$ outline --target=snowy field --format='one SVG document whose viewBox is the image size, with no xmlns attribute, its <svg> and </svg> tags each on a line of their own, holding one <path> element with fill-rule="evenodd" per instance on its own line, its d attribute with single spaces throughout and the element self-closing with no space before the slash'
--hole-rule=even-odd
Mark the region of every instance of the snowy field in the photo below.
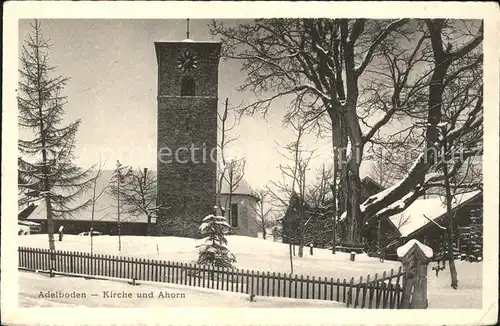
<svg viewBox="0 0 500 326">
<path fill-rule="evenodd" d="M 122 236 L 122 253 L 118 253 L 118 236 L 98 236 L 93 238 L 94 242 L 94 253 L 146 258 L 189 263 L 195 263 L 198 255 L 197 245 L 202 244 L 203 240 L 173 237 L 154 237 Z M 354 276 L 356 283 L 361 276 L 380 274 L 393 268 L 397 270 L 401 264 L 397 262 L 389 261 L 382 263 L 376 258 L 372 258 L 362 254 L 357 254 L 355 262 L 349 261 L 349 254 L 339 252 L 334 255 L 326 249 L 314 249 L 314 256 L 309 256 L 309 248 L 304 248 L 304 257 L 293 256 L 294 273 L 306 275 L 347 279 Z M 428 269 L 428 290 L 429 308 L 482 308 L 482 263 L 469 263 L 457 261 L 459 288 L 454 291 L 450 286 L 449 267 L 440 272 L 437 278 L 431 269 L 433 262 Z M 228 247 L 236 257 L 236 267 L 242 269 L 276 272 L 290 273 L 290 266 L 288 245 L 276 242 L 240 236 L 228 236 Z M 65 235 L 62 242 L 56 241 L 56 250 L 90 252 L 90 238 L 81 236 Z M 39 235 L 19 236 L 19 246 L 41 248 L 48 248 L 47 234 Z M 188 288 L 199 296 L 209 289 L 199 289 Z M 77 278 L 78 282 L 97 283 L 105 281 L 82 281 Z M 20 286 L 24 288 L 23 279 L 29 276 L 22 276 Z M 230 296 L 238 294 L 223 294 Z M 244 301 L 249 299 L 244 295 Z M 234 300 L 228 297 L 228 302 Z"/>
<path fill-rule="evenodd" d="M 482 286 L 483 280 L 482 269 L 483 263 L 471 263 L 460 261 L 455 261 L 458 277 L 458 289 L 455 290 L 450 287 L 451 279 L 448 264 L 446 262 L 446 269 L 439 272 L 438 278 L 435 273 L 431 268 L 435 263 L 430 264 L 428 270 L 428 295 L 429 307 L 443 309 L 449 308 L 456 309 L 460 308 L 473 309 L 482 309 Z"/>
<path fill-rule="evenodd" d="M 340 303 L 322 300 L 306 300 L 283 298 L 255 297 L 255 301 L 251 302 L 248 295 L 244 294 L 178 285 L 162 283 L 142 282 L 138 286 L 131 285 L 126 282 L 97 280 L 88 280 L 84 278 L 60 276 L 51 278 L 46 274 L 27 272 L 19 272 L 20 285 L 19 296 L 19 307 L 26 307 L 120 307 L 124 308 L 129 307 L 200 307 L 223 308 L 312 308 L 342 308 L 346 306 Z M 55 293 L 58 291 L 67 292 L 85 293 L 86 298 L 38 298 L 40 292 L 45 293 L 49 292 Z M 108 298 L 113 293 L 129 293 L 131 298 Z M 137 293 L 152 293 L 153 298 L 138 298 Z"/>
<path fill-rule="evenodd" d="M 94 254 L 108 254 L 190 263 L 196 263 L 198 256 L 198 250 L 196 246 L 202 244 L 203 240 L 173 237 L 156 237 L 122 236 L 122 252 L 118 253 L 118 236 L 98 236 L 93 238 L 94 244 Z M 293 256 L 294 273 L 313 276 L 340 278 L 356 277 L 358 281 L 360 276 L 390 271 L 393 267 L 396 271 L 401 264 L 397 262 L 386 261 L 381 264 L 378 259 L 369 257 L 364 254 L 357 254 L 355 262 L 350 262 L 348 253 L 338 253 L 334 255 L 326 249 L 314 249 L 313 256 L 309 255 L 309 248 L 304 248 L 304 257 Z M 290 273 L 289 248 L 286 244 L 254 238 L 233 235 L 227 237 L 229 250 L 236 256 L 236 267 L 247 270 Z M 62 242 L 56 241 L 56 250 L 90 252 L 90 238 L 81 236 L 65 235 Z M 19 246 L 42 248 L 48 248 L 48 242 L 47 235 L 40 235 L 19 236 Z M 298 253 L 298 246 L 295 251 Z"/>
</svg>

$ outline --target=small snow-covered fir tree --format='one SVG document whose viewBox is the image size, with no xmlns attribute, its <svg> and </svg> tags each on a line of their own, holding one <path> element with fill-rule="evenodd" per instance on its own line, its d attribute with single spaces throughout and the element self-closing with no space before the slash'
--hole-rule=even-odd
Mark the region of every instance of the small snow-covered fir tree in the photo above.
<svg viewBox="0 0 500 326">
<path fill-rule="evenodd" d="M 461 236 L 461 246 L 460 250 L 462 254 L 464 254 L 467 261 L 473 262 L 482 261 L 483 241 L 482 218 L 482 213 L 478 210 L 472 212 L 473 216 L 471 218 L 471 224 Z"/>
<path fill-rule="evenodd" d="M 211 214 L 204 218 L 199 228 L 200 233 L 207 237 L 204 244 L 198 247 L 201 248 L 199 253 L 198 264 L 214 266 L 226 268 L 231 268 L 236 261 L 235 256 L 231 253 L 227 247 L 227 240 L 225 237 L 231 229 L 224 216 L 218 216 Z"/>
<path fill-rule="evenodd" d="M 471 235 L 470 249 L 468 253 L 467 259 L 470 261 L 481 261 L 483 254 L 483 237 L 482 218 L 478 217 L 478 218 L 473 219 L 471 226 L 471 232 L 470 237 Z"/>
</svg>

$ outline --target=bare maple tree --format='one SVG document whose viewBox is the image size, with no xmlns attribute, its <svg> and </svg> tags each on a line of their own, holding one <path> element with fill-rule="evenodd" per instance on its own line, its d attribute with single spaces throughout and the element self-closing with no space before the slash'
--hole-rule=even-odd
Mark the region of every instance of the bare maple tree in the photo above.
<svg viewBox="0 0 500 326">
<path fill-rule="evenodd" d="M 281 181 L 270 181 L 271 186 L 267 187 L 270 197 L 274 202 L 274 207 L 284 215 L 288 212 L 290 215 L 297 216 L 298 228 L 288 228 L 286 231 L 283 225 L 282 236 L 284 241 L 297 241 L 299 245 L 299 257 L 303 257 L 303 250 L 306 240 L 306 229 L 310 219 L 306 206 L 307 186 L 307 174 L 312 157 L 313 159 L 314 150 L 304 149 L 301 143 L 302 139 L 306 130 L 306 126 L 303 121 L 289 122 L 293 128 L 297 139 L 282 147 L 283 152 L 280 152 L 284 159 L 290 163 L 284 164 L 280 164 Z"/>
<path fill-rule="evenodd" d="M 101 159 L 97 167 L 96 173 L 92 181 L 92 186 L 91 209 L 91 218 L 90 241 L 90 250 L 91 256 L 93 253 L 93 240 L 94 230 L 95 214 L 101 212 L 103 209 L 96 208 L 96 204 L 101 197 L 107 190 L 110 185 L 108 181 L 100 190 L 97 186 L 99 180 L 102 176 L 102 169 L 106 162 L 106 161 L 102 162 Z"/>
<path fill-rule="evenodd" d="M 137 218 L 140 216 L 146 216 L 147 222 L 147 227 L 146 234 L 149 235 L 151 228 L 152 219 L 157 217 L 160 206 L 156 206 L 157 192 L 157 179 L 153 172 L 149 168 L 139 169 L 131 171 L 124 180 L 123 184 L 120 188 L 120 194 L 123 205 L 123 212 L 127 214 L 132 218 Z"/>
<path fill-rule="evenodd" d="M 269 195 L 269 191 L 263 189 L 258 190 L 253 190 L 252 194 L 257 200 L 257 204 L 251 206 L 256 215 L 256 219 L 255 224 L 262 234 L 263 239 L 267 239 L 269 229 L 276 225 L 276 222 L 273 217 L 272 214 L 273 211 L 272 206 L 268 205 Z"/>
<path fill-rule="evenodd" d="M 483 63 L 479 47 L 483 36 L 482 24 L 456 21 L 442 20 L 413 20 L 407 19 L 385 20 L 350 19 L 260 19 L 234 27 L 227 27 L 221 23 L 212 23 L 212 33 L 221 37 L 225 57 L 241 60 L 247 78 L 239 89 L 253 91 L 260 99 L 240 109 L 241 113 L 266 112 L 277 98 L 292 99 L 284 121 L 290 121 L 297 115 L 306 118 L 319 128 L 330 124 L 332 145 L 334 150 L 333 162 L 341 172 L 346 200 L 345 215 L 348 222 L 346 241 L 360 242 L 362 228 L 404 209 L 423 193 L 424 185 L 432 178 L 425 178 L 435 166 L 438 151 L 441 147 L 435 128 L 443 119 L 443 96 L 452 90 L 451 84 L 460 76 Z M 362 203 L 359 170 L 367 144 L 375 140 L 385 127 L 400 119 L 416 116 L 428 123 L 422 130 L 426 138 L 404 178 L 381 196 L 373 196 Z M 449 140 L 463 137 L 482 124 L 482 97 L 476 88 L 469 96 L 468 114 L 463 114 Z M 462 86 L 455 92 L 458 94 L 468 86 Z M 471 150 L 464 147 L 463 154 Z M 391 209 L 384 209 L 396 203 Z M 451 96 L 450 101 L 458 100 Z"/>
<path fill-rule="evenodd" d="M 229 108 L 229 100 L 226 98 L 222 112 L 218 112 L 218 131 L 220 140 L 217 145 L 218 151 L 218 160 L 217 169 L 218 173 L 217 186 L 217 196 L 216 203 L 221 212 L 224 217 L 229 206 L 231 205 L 232 195 L 237 188 L 240 182 L 244 177 L 246 161 L 244 158 L 237 159 L 229 158 L 227 151 L 229 145 L 239 138 L 236 136 L 231 138 L 230 134 L 235 128 L 237 124 L 237 119 L 233 114 L 234 109 Z M 228 196 L 223 203 L 221 194 L 225 187 L 225 183 L 228 185 Z M 232 122 L 228 119 L 233 117 Z"/>
<path fill-rule="evenodd" d="M 236 159 L 226 160 L 225 170 L 223 177 L 227 185 L 227 189 L 228 191 L 226 200 L 224 202 L 224 210 L 225 212 L 229 211 L 229 219 L 232 219 L 234 212 L 231 212 L 232 203 L 233 195 L 237 191 L 241 181 L 243 180 L 245 174 L 246 158 L 242 158 L 240 159 Z"/>
</svg>

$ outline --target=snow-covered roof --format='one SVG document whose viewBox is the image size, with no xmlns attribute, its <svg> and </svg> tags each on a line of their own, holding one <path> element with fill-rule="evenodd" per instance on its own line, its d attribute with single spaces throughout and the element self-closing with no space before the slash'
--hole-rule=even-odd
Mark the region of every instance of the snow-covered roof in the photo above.
<svg viewBox="0 0 500 326">
<path fill-rule="evenodd" d="M 116 200 L 105 190 L 96 202 L 95 209 L 94 220 L 108 222 L 117 221 L 117 215 Z M 44 200 L 38 200 L 32 203 L 37 206 L 26 219 L 29 220 L 46 220 L 46 206 Z M 113 171 L 109 170 L 103 170 L 100 178 L 98 178 L 96 188 L 96 193 L 100 193 L 103 188 L 107 185 L 112 175 Z M 67 217 L 66 220 L 87 221 L 91 221 L 91 205 L 90 205 L 72 217 Z M 83 204 L 87 201 L 92 198 L 92 189 L 88 189 L 80 196 L 74 200 L 75 201 L 68 206 L 71 208 L 77 207 Z M 126 222 L 147 223 L 147 217 L 144 213 L 138 216 L 128 216 L 122 213 L 120 217 L 121 222 Z"/>
<path fill-rule="evenodd" d="M 175 44 L 184 43 L 203 44 L 221 44 L 221 42 L 217 40 L 210 40 L 196 41 L 190 38 L 185 38 L 187 39 L 173 41 L 171 40 L 161 40 L 155 41 L 155 43 L 160 44 Z"/>
<path fill-rule="evenodd" d="M 108 192 L 104 192 L 96 203 L 95 216 L 94 220 L 108 222 L 117 221 L 117 216 L 116 201 Z M 28 216 L 26 220 L 46 220 L 45 205 L 42 199 L 33 203 L 37 206 Z M 232 194 L 253 197 L 251 193 L 251 189 L 247 181 L 242 179 Z M 98 193 L 104 188 L 111 178 L 113 171 L 107 170 L 103 170 L 101 176 L 98 180 L 96 189 Z M 122 222 L 147 223 L 147 217 L 144 213 L 138 216 L 126 216 L 125 214 L 121 214 L 120 218 Z M 77 214 L 72 218 L 68 217 L 67 220 L 72 220 L 87 221 L 91 220 L 91 207 L 89 207 Z M 84 203 L 92 197 L 92 190 L 90 189 L 72 203 L 70 206 L 72 208 L 80 205 Z M 222 187 L 222 194 L 229 194 L 229 185 L 227 181 L 224 181 Z M 156 174 L 156 171 L 151 171 L 155 174 Z"/>
<path fill-rule="evenodd" d="M 399 231 L 401 235 L 405 237 L 410 235 L 416 231 L 430 223 L 438 223 L 435 221 L 445 214 L 447 209 L 445 200 L 443 196 L 423 199 L 418 199 L 402 212 L 392 216 L 389 219 L 392 223 Z M 479 190 L 461 194 L 455 196 L 452 204 L 452 208 L 459 206 L 478 195 L 480 192 Z"/>
<path fill-rule="evenodd" d="M 415 239 L 410 239 L 406 244 L 402 246 L 397 248 L 397 253 L 398 257 L 402 257 L 405 256 L 408 251 L 416 244 L 422 251 L 427 258 L 432 258 L 433 254 L 433 249 L 423 244 L 417 240 Z"/>
<path fill-rule="evenodd" d="M 117 208 L 111 205 L 105 206 L 106 204 L 102 202 L 96 202 L 96 210 L 94 213 L 94 221 L 99 222 L 117 222 Z M 47 220 L 46 211 L 46 206 L 44 201 L 39 201 L 35 203 L 36 207 L 34 211 L 28 216 L 27 220 Z M 147 217 L 144 213 L 137 216 L 133 216 L 121 213 L 120 216 L 120 221 L 123 223 L 147 223 Z M 64 218 L 64 220 L 73 221 L 91 221 L 91 205 L 81 212 L 71 217 Z M 104 200 L 104 193 L 99 200 Z M 60 220 L 62 219 L 56 218 L 54 220 Z M 110 204 L 108 200 L 106 203 Z"/>
<path fill-rule="evenodd" d="M 233 190 L 232 194 L 247 195 L 252 196 L 251 189 L 247 181 L 244 178 L 239 181 L 235 190 Z M 224 179 L 222 183 L 221 195 L 222 194 L 229 194 L 230 192 L 230 188 L 229 183 L 228 181 Z"/>
<path fill-rule="evenodd" d="M 20 225 L 31 226 L 40 226 L 40 224 L 35 222 L 29 221 L 18 220 L 18 224 Z"/>
</svg>

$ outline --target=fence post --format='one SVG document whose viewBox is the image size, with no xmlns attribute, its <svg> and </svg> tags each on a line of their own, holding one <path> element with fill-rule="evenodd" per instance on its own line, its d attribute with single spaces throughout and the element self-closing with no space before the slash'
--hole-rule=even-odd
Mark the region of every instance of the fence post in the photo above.
<svg viewBox="0 0 500 326">
<path fill-rule="evenodd" d="M 397 251 L 398 256 L 402 259 L 404 273 L 403 280 L 403 295 L 401 305 L 401 309 L 425 309 L 428 307 L 427 290 L 427 268 L 433 253 L 431 248 L 422 244 L 418 240 L 412 239 L 404 245 L 398 248 Z"/>
</svg>

